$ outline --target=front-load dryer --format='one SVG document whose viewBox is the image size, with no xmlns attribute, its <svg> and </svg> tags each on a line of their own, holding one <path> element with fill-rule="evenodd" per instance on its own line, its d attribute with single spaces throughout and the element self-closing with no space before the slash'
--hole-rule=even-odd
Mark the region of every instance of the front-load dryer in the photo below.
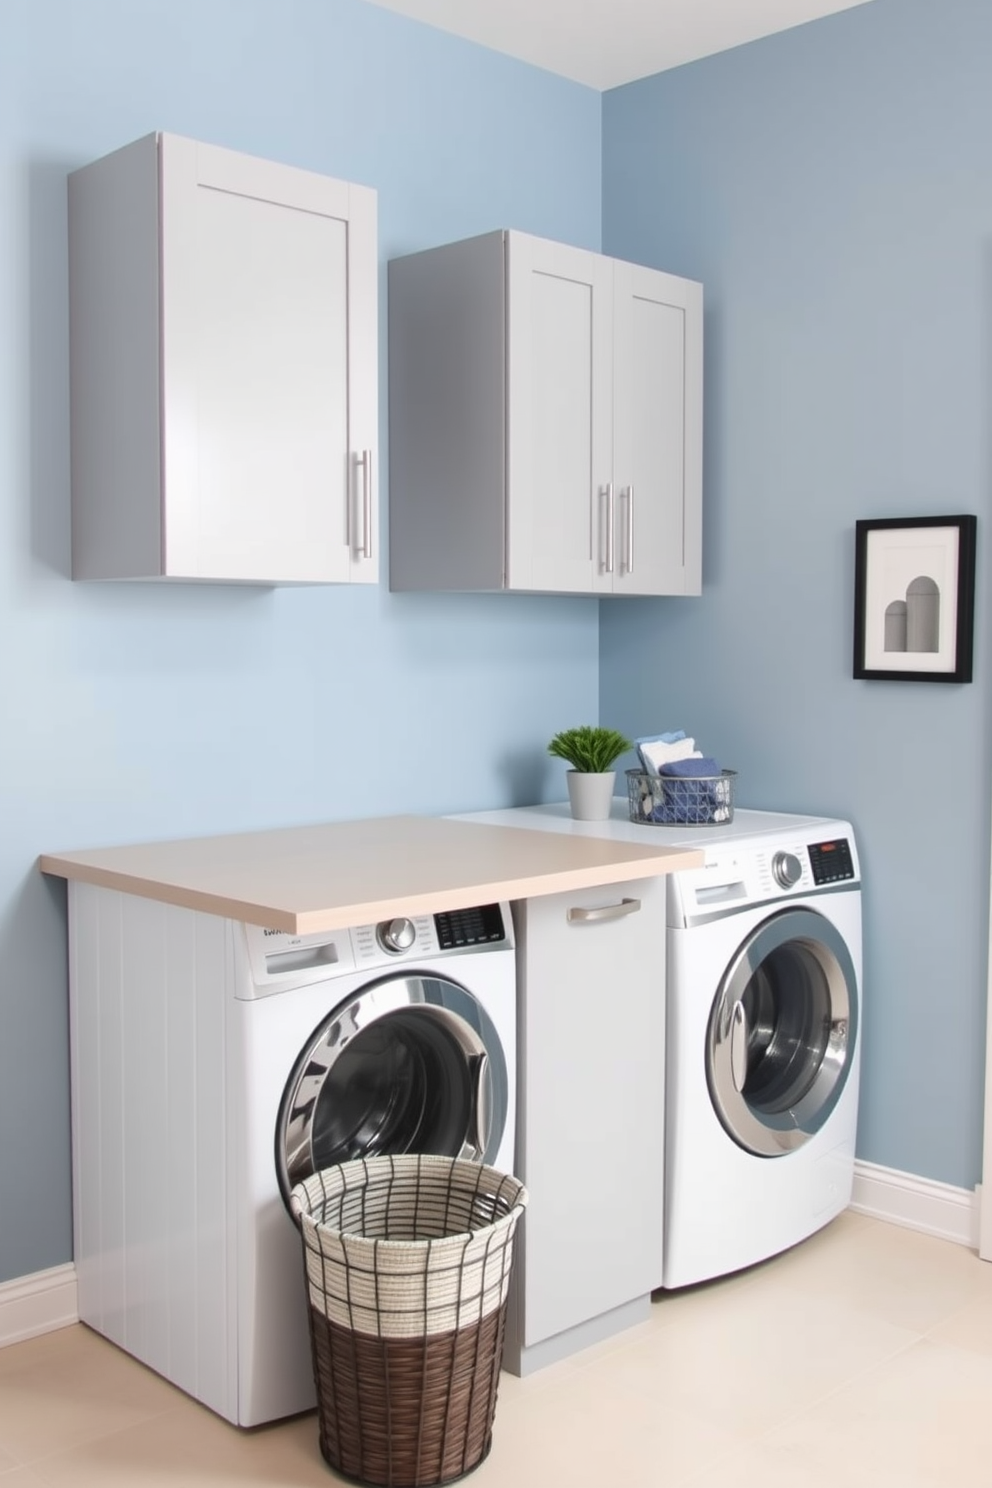
<svg viewBox="0 0 992 1488">
<path fill-rule="evenodd" d="M 511 1173 L 515 1156 L 516 943 L 508 904 L 492 903 L 448 913 L 417 915 L 320 934 L 293 935 L 80 882 L 70 884 L 74 1219 L 79 1318 L 227 1419 L 248 1427 L 308 1409 L 315 1405 L 301 1239 L 284 1202 L 291 1185 L 317 1168 L 364 1155 L 422 1151 L 469 1158 Z"/>
<path fill-rule="evenodd" d="M 666 1162 L 663 1287 L 676 1288 L 738 1270 L 785 1250 L 823 1226 L 849 1204 L 853 1185 L 861 1036 L 861 896 L 859 866 L 852 828 L 846 821 L 783 818 L 771 833 L 734 837 L 732 828 L 707 850 L 705 867 L 673 873 L 668 884 Z"/>
<path fill-rule="evenodd" d="M 466 819 L 528 829 L 703 850 L 704 867 L 674 871 L 666 877 L 666 967 L 665 1130 L 658 1133 L 658 1163 L 664 1165 L 664 1234 L 659 1249 L 656 1286 L 674 1288 L 735 1271 L 785 1250 L 823 1226 L 850 1203 L 853 1183 L 860 1066 L 862 953 L 860 869 L 852 827 L 842 820 L 738 809 L 730 822 L 703 826 L 658 825 L 629 821 L 626 797 L 615 800 L 609 821 L 574 821 L 567 802 L 471 814 Z"/>
</svg>

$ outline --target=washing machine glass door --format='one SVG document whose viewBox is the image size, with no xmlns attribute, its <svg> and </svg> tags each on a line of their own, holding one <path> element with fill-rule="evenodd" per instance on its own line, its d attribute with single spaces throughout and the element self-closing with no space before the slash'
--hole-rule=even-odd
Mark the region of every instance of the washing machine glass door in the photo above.
<svg viewBox="0 0 992 1488">
<path fill-rule="evenodd" d="M 510 1096 L 505 1058 L 497 1030 L 483 1007 L 465 988 L 448 979 L 414 974 L 390 977 L 369 985 L 334 1009 L 316 1030 L 297 1061 L 284 1092 L 276 1132 L 276 1167 L 285 1200 L 294 1185 L 322 1168 L 365 1156 L 418 1152 L 489 1161 L 496 1155 L 506 1122 Z"/>
<path fill-rule="evenodd" d="M 849 1075 L 857 1036 L 858 994 L 856 973 L 845 941 L 832 922 L 810 908 L 798 907 L 778 912 L 761 923 L 740 946 L 723 977 L 710 1016 L 707 1043 L 707 1078 L 714 1107 L 729 1135 L 749 1152 L 762 1156 L 778 1157 L 803 1145 L 822 1127 L 835 1107 Z"/>
</svg>

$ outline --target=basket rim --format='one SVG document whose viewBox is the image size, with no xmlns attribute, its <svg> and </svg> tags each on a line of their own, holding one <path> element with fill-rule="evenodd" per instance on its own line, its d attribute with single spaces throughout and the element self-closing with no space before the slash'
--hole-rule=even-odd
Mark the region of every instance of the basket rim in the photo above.
<svg viewBox="0 0 992 1488">
<path fill-rule="evenodd" d="M 356 1160 L 322 1169 L 295 1185 L 290 1194 L 290 1212 L 300 1227 L 310 1226 L 342 1241 L 353 1240 L 385 1249 L 387 1253 L 420 1252 L 427 1246 L 436 1251 L 470 1242 L 486 1230 L 495 1229 L 516 1221 L 528 1204 L 529 1194 L 521 1180 L 514 1175 L 467 1159 L 448 1158 L 438 1154 L 397 1154 Z M 324 1175 L 340 1175 L 333 1193 L 327 1194 L 318 1186 L 317 1197 L 331 1198 L 373 1187 L 374 1181 L 348 1186 L 346 1177 L 360 1173 L 371 1179 L 393 1176 L 397 1171 L 418 1174 L 429 1172 L 462 1171 L 494 1180 L 497 1193 L 506 1185 L 511 1185 L 507 1198 L 509 1206 L 505 1213 L 472 1229 L 464 1229 L 421 1239 L 398 1239 L 366 1235 L 359 1230 L 340 1227 L 317 1218 L 308 1208 L 310 1200 L 308 1186 L 322 1183 Z"/>
<path fill-rule="evenodd" d="M 694 776 L 664 775 L 659 772 L 653 772 L 642 769 L 629 768 L 624 772 L 627 777 L 636 776 L 651 780 L 657 780 L 688 784 L 699 781 L 720 779 L 729 776 L 736 777 L 739 772 L 733 768 L 722 768 L 718 774 L 714 774 Z"/>
<path fill-rule="evenodd" d="M 354 1241 L 397 1255 L 407 1252 L 421 1253 L 427 1246 L 434 1252 L 441 1254 L 446 1247 L 455 1248 L 474 1239 L 486 1231 L 505 1226 L 524 1211 L 521 1203 L 495 1220 L 487 1222 L 477 1230 L 464 1230 L 421 1239 L 403 1240 L 366 1235 L 359 1231 L 340 1229 L 308 1214 L 301 1216 L 302 1220 L 308 1221 L 314 1229 L 343 1242 Z"/>
</svg>

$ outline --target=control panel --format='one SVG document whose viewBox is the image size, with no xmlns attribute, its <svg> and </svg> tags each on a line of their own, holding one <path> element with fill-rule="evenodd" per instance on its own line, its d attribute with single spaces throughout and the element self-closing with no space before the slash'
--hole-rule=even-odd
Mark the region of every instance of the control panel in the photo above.
<svg viewBox="0 0 992 1488">
<path fill-rule="evenodd" d="M 704 867 L 673 872 L 667 879 L 667 924 L 673 927 L 684 927 L 741 910 L 745 906 L 769 905 L 811 894 L 857 884 L 860 873 L 853 839 L 843 830 L 845 823 L 823 820 L 820 831 L 836 830 L 838 835 L 811 841 L 797 833 L 771 841 L 743 838 L 738 842 L 715 841 L 707 847 Z"/>
<path fill-rule="evenodd" d="M 497 902 L 489 905 L 451 912 L 439 913 L 434 916 L 439 946 L 443 950 L 503 942 L 506 938 L 501 908 Z"/>
<path fill-rule="evenodd" d="M 809 844 L 808 851 L 814 883 L 818 886 L 826 885 L 852 879 L 855 875 L 850 846 L 847 838 L 839 838 L 828 841 Z"/>
<path fill-rule="evenodd" d="M 448 953 L 454 955 L 514 948 L 508 904 L 494 903 L 441 913 L 403 916 L 327 933 L 298 934 L 244 924 L 253 990 L 245 996 L 263 996 L 279 988 L 332 978 L 358 969 L 371 970 Z"/>
</svg>

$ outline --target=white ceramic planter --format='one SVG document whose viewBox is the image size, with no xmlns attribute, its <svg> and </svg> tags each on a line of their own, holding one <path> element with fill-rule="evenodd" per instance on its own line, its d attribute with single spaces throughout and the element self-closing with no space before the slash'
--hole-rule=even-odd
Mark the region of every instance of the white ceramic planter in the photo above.
<svg viewBox="0 0 992 1488">
<path fill-rule="evenodd" d="M 605 820 L 610 817 L 616 771 L 593 773 L 570 770 L 566 773 L 572 817 L 578 820 Z"/>
</svg>

